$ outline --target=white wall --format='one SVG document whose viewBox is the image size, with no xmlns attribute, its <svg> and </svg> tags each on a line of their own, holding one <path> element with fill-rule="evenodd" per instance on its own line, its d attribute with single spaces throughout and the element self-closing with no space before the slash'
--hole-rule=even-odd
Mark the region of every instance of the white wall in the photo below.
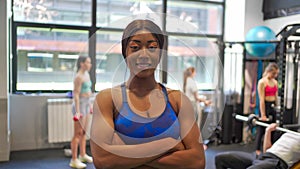
<svg viewBox="0 0 300 169">
<path fill-rule="evenodd" d="M 276 34 L 283 28 L 287 25 L 291 24 L 300 23 L 300 14 L 276 18 L 273 19 L 263 20 L 263 14 L 262 10 L 263 0 L 246 0 L 245 20 L 245 34 L 252 28 L 256 26 L 262 25 L 267 26 L 273 30 Z M 230 1 L 232 0 L 228 0 Z"/>
<path fill-rule="evenodd" d="M 295 15 L 283 17 L 273 19 L 265 20 L 264 25 L 270 27 L 276 34 L 280 32 L 279 31 L 283 29 L 286 25 L 293 24 L 300 24 L 300 14 L 296 15 Z"/>
<path fill-rule="evenodd" d="M 9 137 L 9 125 L 8 120 L 9 116 L 8 109 L 8 87 L 7 83 L 8 83 L 7 75 L 8 69 L 7 71 L 8 63 L 7 65 L 8 57 L 8 47 L 7 43 L 8 33 L 7 35 L 8 25 L 7 12 L 6 8 L 9 4 L 5 1 L 0 1 L 0 80 L 0 133 L 0 161 L 8 161 L 9 159 L 10 148 Z"/>
<path fill-rule="evenodd" d="M 262 8 L 263 0 L 246 0 L 245 18 L 245 30 L 244 37 L 250 29 L 256 26 L 259 26 L 264 25 L 263 19 L 263 15 Z"/>
<path fill-rule="evenodd" d="M 245 0 L 226 0 L 225 13 L 225 24 L 224 40 L 227 41 L 243 41 L 244 39 L 244 34 L 245 14 Z"/>
<path fill-rule="evenodd" d="M 57 147 L 62 147 L 62 144 L 52 144 L 48 143 L 48 133 L 47 106 L 47 102 L 48 96 L 30 95 L 10 95 L 9 99 L 13 104 L 10 105 L 10 113 L 11 121 L 10 121 L 12 133 L 11 134 L 11 151 L 30 150 L 37 149 L 41 149 Z M 70 113 L 69 111 L 65 113 Z"/>
<path fill-rule="evenodd" d="M 4 98 L 7 99 L 7 46 L 7 31 L 8 27 L 7 14 L 6 10 L 7 2 L 5 1 L 0 1 L 0 42 L 0 83 L 0 98 Z"/>
</svg>

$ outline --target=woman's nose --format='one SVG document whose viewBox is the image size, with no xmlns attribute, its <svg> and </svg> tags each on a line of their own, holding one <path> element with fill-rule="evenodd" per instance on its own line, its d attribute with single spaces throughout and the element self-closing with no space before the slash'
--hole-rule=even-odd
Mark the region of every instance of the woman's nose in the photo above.
<svg viewBox="0 0 300 169">
<path fill-rule="evenodd" d="M 140 52 L 140 53 L 139 57 L 146 58 L 150 57 L 149 56 L 146 48 L 142 48 Z"/>
</svg>

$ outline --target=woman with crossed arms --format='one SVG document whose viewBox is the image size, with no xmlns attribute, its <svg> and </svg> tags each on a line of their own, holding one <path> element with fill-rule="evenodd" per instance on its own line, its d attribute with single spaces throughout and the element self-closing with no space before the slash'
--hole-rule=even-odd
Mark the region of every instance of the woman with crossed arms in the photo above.
<svg viewBox="0 0 300 169">
<path fill-rule="evenodd" d="M 167 88 L 163 85 L 155 80 L 154 73 L 163 53 L 165 38 L 161 30 L 156 24 L 149 20 L 134 20 L 124 30 L 122 41 L 122 53 L 130 72 L 130 76 L 128 80 L 122 84 L 102 91 L 97 94 L 94 104 L 94 110 L 91 131 L 91 148 L 95 167 L 98 168 L 171 168 L 205 168 L 205 157 L 200 132 L 195 120 L 193 107 L 188 98 L 180 91 Z"/>
</svg>

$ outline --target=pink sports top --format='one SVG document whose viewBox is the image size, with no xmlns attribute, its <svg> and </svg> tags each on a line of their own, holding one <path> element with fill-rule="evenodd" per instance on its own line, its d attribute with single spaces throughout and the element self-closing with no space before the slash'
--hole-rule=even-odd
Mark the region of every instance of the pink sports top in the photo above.
<svg viewBox="0 0 300 169">
<path fill-rule="evenodd" d="M 265 96 L 275 96 L 277 91 L 278 90 L 277 85 L 272 86 L 272 87 L 268 85 L 266 85 L 265 90 Z"/>
</svg>

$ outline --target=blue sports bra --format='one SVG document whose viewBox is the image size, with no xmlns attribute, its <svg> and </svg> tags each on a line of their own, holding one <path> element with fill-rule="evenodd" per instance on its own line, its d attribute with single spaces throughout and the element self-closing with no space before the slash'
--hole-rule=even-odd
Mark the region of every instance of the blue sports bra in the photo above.
<svg viewBox="0 0 300 169">
<path fill-rule="evenodd" d="M 166 88 L 161 84 L 162 89 L 166 101 L 166 105 L 165 109 L 163 113 L 157 117 L 153 118 L 147 118 L 139 115 L 133 112 L 130 107 L 127 100 L 127 96 L 125 84 L 121 84 L 122 94 L 122 100 L 123 98 L 122 105 L 120 111 L 114 120 L 115 130 L 122 140 L 127 144 L 135 144 L 144 143 L 164 138 L 171 137 L 175 139 L 180 139 L 180 125 L 177 116 L 170 103 L 168 99 Z"/>
<path fill-rule="evenodd" d="M 91 92 L 91 85 L 92 85 L 91 81 L 87 81 L 83 82 L 81 86 L 81 90 L 80 93 L 84 93 Z"/>
</svg>

